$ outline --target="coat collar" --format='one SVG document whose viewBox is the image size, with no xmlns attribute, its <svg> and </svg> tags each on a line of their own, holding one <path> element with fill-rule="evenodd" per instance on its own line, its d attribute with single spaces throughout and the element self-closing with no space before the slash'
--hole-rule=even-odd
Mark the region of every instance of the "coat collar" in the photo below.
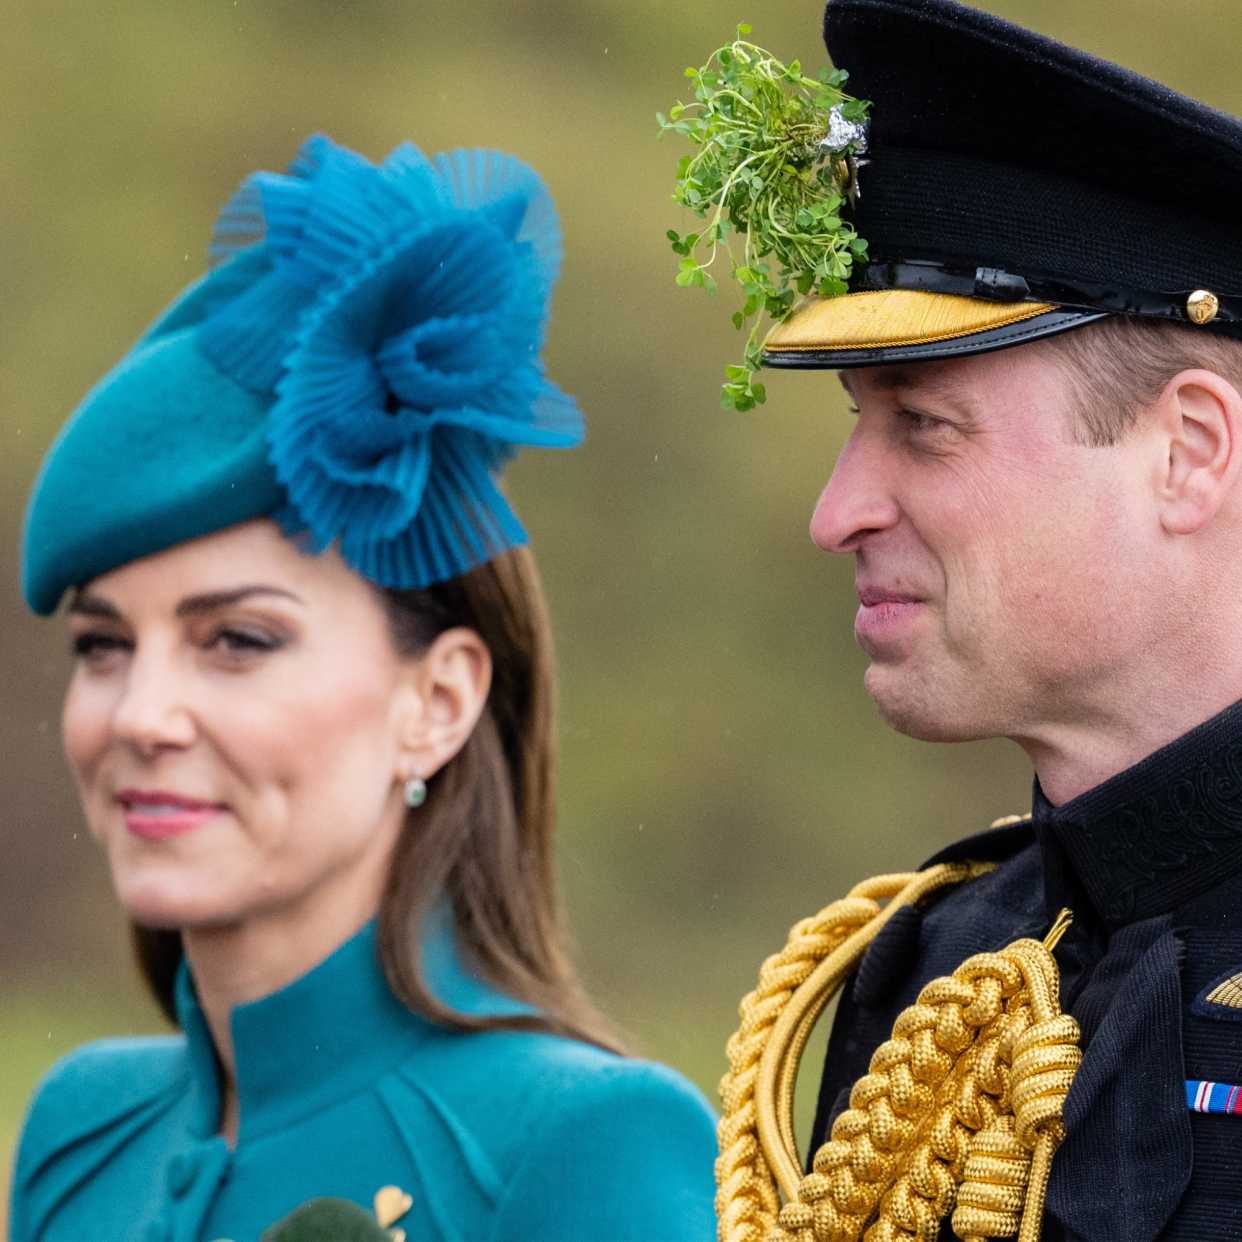
<svg viewBox="0 0 1242 1242">
<path fill-rule="evenodd" d="M 1134 922 L 1164 914 L 1242 871 L 1242 703 L 1237 703 L 1120 774 L 1060 807 L 1053 807 L 1035 781 L 1032 817 L 1048 858 L 1050 837 L 1066 854 L 1098 914 L 1110 931 Z"/>
<path fill-rule="evenodd" d="M 407 1009 L 391 992 L 377 954 L 375 922 L 370 923 L 307 974 L 270 996 L 233 1008 L 231 1019 L 240 1106 L 239 1145 L 267 1133 L 289 1126 L 365 1089 L 430 1040 L 461 1037 L 437 1027 Z M 422 957 L 424 976 L 433 995 L 452 1008 L 471 1014 L 533 1013 L 532 1009 L 497 991 L 468 969 L 456 947 L 451 909 L 445 901 L 431 911 L 424 924 Z M 219 1078 L 214 1045 L 196 995 L 192 975 L 184 959 L 177 979 L 177 1013 L 188 1042 L 188 1058 L 196 1105 L 196 1129 L 203 1138 L 217 1132 L 219 1119 Z"/>
</svg>

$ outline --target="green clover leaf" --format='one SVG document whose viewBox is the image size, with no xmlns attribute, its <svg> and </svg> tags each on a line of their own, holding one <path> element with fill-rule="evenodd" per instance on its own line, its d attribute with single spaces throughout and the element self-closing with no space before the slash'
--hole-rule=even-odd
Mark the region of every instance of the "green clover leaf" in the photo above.
<svg viewBox="0 0 1242 1242">
<path fill-rule="evenodd" d="M 751 25 L 742 23 L 733 42 L 717 50 L 704 67 L 685 69 L 697 102 L 675 104 L 667 118 L 657 112 L 660 139 L 670 130 L 688 139 L 699 151 L 680 158 L 673 200 L 708 222 L 700 231 L 681 236 L 675 229 L 667 232 L 673 251 L 681 257 L 676 283 L 701 287 L 710 297 L 717 292 L 717 282 L 707 270 L 723 247 L 744 302 L 731 318 L 738 331 L 752 321 L 741 366 L 727 366 L 721 407 L 745 411 L 767 400 L 763 384 L 753 382 L 763 353 L 759 318 L 765 313 L 777 322 L 790 315 L 797 295 L 836 296 L 847 291 L 855 262 L 866 262 L 866 243 L 840 215 L 845 187 L 853 187 L 853 152 L 846 150 L 825 161 L 819 143 L 828 134 L 830 109 L 839 107 L 846 120 L 865 119 L 871 105 L 842 92 L 848 73 L 821 67 L 813 78 L 805 75 L 798 60 L 786 65 L 741 36 L 751 34 Z M 728 234 L 742 240 L 740 262 L 730 249 Z"/>
</svg>

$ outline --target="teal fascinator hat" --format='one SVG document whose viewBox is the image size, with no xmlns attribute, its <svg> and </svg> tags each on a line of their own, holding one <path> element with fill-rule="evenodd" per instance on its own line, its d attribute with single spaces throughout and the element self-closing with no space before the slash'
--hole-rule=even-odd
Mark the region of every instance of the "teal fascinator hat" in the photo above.
<svg viewBox="0 0 1242 1242">
<path fill-rule="evenodd" d="M 399 145 L 379 167 L 320 134 L 307 140 L 285 174 L 258 172 L 246 179 L 222 209 L 207 253 L 215 266 L 176 300 L 76 409 L 46 456 L 27 508 L 23 553 L 23 589 L 35 613 L 52 613 L 67 588 L 132 560 L 253 517 L 270 515 L 317 552 L 333 544 L 356 571 L 385 587 L 418 588 L 458 575 L 526 541 L 526 533 L 495 480 L 520 446 L 571 447 L 584 439 L 583 418 L 575 402 L 547 379 L 541 356 L 561 254 L 561 233 L 552 200 L 537 174 L 514 156 L 487 150 L 457 150 L 428 159 L 412 144 Z"/>
</svg>

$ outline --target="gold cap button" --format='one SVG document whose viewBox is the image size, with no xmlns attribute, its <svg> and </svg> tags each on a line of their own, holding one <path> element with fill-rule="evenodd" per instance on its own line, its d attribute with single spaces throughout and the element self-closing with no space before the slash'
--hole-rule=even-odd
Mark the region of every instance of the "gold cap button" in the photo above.
<svg viewBox="0 0 1242 1242">
<path fill-rule="evenodd" d="M 1209 291 L 1200 289 L 1193 292 L 1187 299 L 1186 310 L 1189 318 L 1197 325 L 1206 325 L 1216 318 L 1219 310 L 1219 299 Z"/>
</svg>

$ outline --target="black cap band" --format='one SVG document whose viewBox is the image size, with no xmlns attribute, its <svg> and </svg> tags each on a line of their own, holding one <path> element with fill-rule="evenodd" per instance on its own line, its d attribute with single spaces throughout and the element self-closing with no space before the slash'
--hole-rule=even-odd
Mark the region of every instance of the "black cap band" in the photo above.
<svg viewBox="0 0 1242 1242">
<path fill-rule="evenodd" d="M 899 259 L 894 261 L 875 260 L 861 270 L 851 283 L 852 291 L 891 289 L 917 289 L 1004 302 L 1026 301 L 1051 304 L 1067 309 L 1160 318 L 1189 323 L 1195 322 L 1187 309 L 1196 288 L 1170 292 L 1158 292 L 1092 283 L 1068 278 L 1016 273 L 982 266 L 974 268 L 957 263 Z M 1242 331 L 1242 296 L 1218 296 L 1213 327 L 1230 326 L 1234 332 Z"/>
</svg>

